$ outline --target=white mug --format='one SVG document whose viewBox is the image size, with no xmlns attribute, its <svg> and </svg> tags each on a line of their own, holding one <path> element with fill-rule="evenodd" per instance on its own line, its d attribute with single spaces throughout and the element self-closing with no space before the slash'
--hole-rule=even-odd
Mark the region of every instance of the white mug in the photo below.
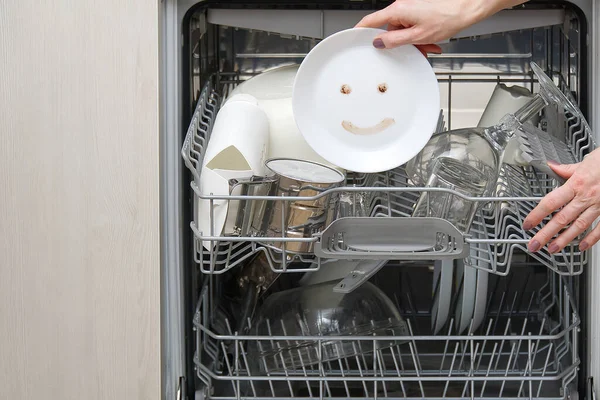
<svg viewBox="0 0 600 400">
<path fill-rule="evenodd" d="M 498 124 L 503 117 L 507 114 L 514 113 L 529 102 L 535 96 L 527 89 L 520 86 L 510 86 L 500 83 L 495 88 L 478 124 L 478 127 L 490 127 Z M 535 117 L 531 121 L 535 126 L 540 121 Z"/>
<path fill-rule="evenodd" d="M 256 99 L 246 94 L 241 94 L 233 97 L 222 106 L 217 115 L 203 161 L 199 187 L 201 195 L 229 195 L 238 193 L 230 193 L 229 180 L 234 179 L 242 180 L 265 175 L 265 168 L 264 163 L 268 151 L 269 137 L 269 125 L 267 117 L 263 110 L 259 107 Z M 200 199 L 198 206 L 197 227 L 204 236 L 209 236 L 212 228 L 213 236 L 219 236 L 233 232 L 238 201 L 218 200 L 213 200 L 212 220 L 211 217 L 210 200 Z M 208 249 L 209 241 L 203 241 L 203 246 Z"/>
</svg>

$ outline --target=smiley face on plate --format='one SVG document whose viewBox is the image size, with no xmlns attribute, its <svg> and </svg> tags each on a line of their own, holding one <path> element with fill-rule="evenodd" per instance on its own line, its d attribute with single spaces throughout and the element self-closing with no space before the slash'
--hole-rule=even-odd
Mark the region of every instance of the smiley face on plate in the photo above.
<svg viewBox="0 0 600 400">
<path fill-rule="evenodd" d="M 373 48 L 379 62 L 373 63 L 363 59 L 358 59 L 360 53 L 364 53 L 365 48 L 347 49 L 347 51 L 331 59 L 320 75 L 312 97 L 321 121 L 325 122 L 328 130 L 340 140 L 357 142 L 366 149 L 373 149 L 383 146 L 394 136 L 402 134 L 402 126 L 411 126 L 417 103 L 409 101 L 419 96 L 418 83 L 405 78 L 408 74 L 399 67 L 391 68 L 390 65 L 396 62 L 394 53 L 386 53 Z"/>
<path fill-rule="evenodd" d="M 369 135 L 378 133 L 386 129 L 395 123 L 394 118 L 388 118 L 384 118 L 378 123 L 372 126 L 365 127 L 361 127 L 354 125 L 351 121 L 343 120 L 341 124 L 344 129 L 349 132 L 354 134 L 361 135 Z M 346 84 L 342 84 L 340 92 L 345 95 L 351 95 L 352 91 L 351 87 Z M 387 92 L 387 83 L 380 83 L 377 87 L 378 91 L 383 94 Z"/>
</svg>

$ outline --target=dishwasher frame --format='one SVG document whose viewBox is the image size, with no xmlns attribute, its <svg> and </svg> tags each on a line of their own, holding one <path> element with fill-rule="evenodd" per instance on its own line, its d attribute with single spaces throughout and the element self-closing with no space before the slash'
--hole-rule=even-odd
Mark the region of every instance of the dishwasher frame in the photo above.
<svg viewBox="0 0 600 400">
<path fill-rule="evenodd" d="M 233 400 L 241 398 L 272 398 L 285 399 L 294 398 L 298 390 L 308 391 L 310 396 L 335 393 L 335 386 L 344 385 L 346 396 L 355 398 L 357 390 L 367 399 L 380 389 L 387 399 L 395 392 L 418 394 L 424 398 L 436 398 L 430 393 L 437 390 L 444 398 L 454 391 L 463 397 L 470 394 L 478 398 L 491 391 L 499 397 L 507 398 L 506 386 L 520 397 L 533 393 L 545 393 L 544 398 L 564 398 L 559 394 L 570 386 L 580 365 L 578 348 L 580 319 L 569 291 L 575 287 L 573 282 L 547 270 L 548 279 L 560 281 L 559 289 L 547 283 L 533 293 L 529 302 L 523 303 L 524 294 L 515 290 L 514 302 L 520 296 L 521 302 L 503 309 L 504 300 L 512 297 L 508 292 L 492 293 L 490 298 L 502 299 L 498 308 L 488 303 L 489 324 L 462 333 L 454 331 L 450 322 L 447 333 L 433 336 L 418 322 L 431 317 L 422 309 L 417 313 L 411 296 L 407 294 L 409 307 L 397 305 L 408 324 L 408 332 L 391 331 L 374 339 L 353 336 L 352 343 L 362 349 L 381 349 L 358 357 L 332 362 L 314 360 L 300 369 L 293 366 L 312 353 L 300 353 L 299 348 L 337 349 L 343 348 L 345 340 L 332 336 L 326 338 L 309 335 L 294 337 L 273 333 L 267 337 L 233 332 L 231 327 L 235 325 L 219 300 L 217 277 L 238 265 L 226 265 L 223 270 L 215 270 L 212 257 L 208 257 L 201 297 L 196 308 L 194 323 L 197 333 L 195 361 L 200 379 L 207 389 L 221 383 L 220 390 L 232 390 L 234 394 L 209 397 L 219 400 Z M 197 170 L 221 100 L 210 79 L 202 92 L 182 152 L 186 165 L 198 180 Z M 266 342 L 283 350 L 264 357 L 265 370 L 256 371 L 251 362 L 259 357 L 251 354 L 252 344 Z M 409 344 L 401 350 L 400 346 L 385 349 L 386 337 L 393 333 L 395 340 Z M 249 244 L 238 251 L 249 258 L 256 250 Z M 285 363 L 283 371 L 274 370 L 266 365 Z M 517 176 L 507 179 L 507 183 L 518 183 L 518 169 L 511 167 Z M 439 388 L 436 383 L 445 379 L 453 383 Z M 370 383 L 356 388 L 356 378 Z M 299 272 L 293 270 L 275 269 L 278 273 Z M 514 387 L 518 380 L 529 384 Z M 198 240 L 203 239 L 191 225 Z M 396 186 L 384 180 L 383 185 Z M 554 391 L 541 391 L 543 386 Z M 544 292 L 547 287 L 554 288 L 549 292 Z M 384 211 L 382 216 L 387 218 L 388 212 Z M 226 77 L 219 82 L 229 82 Z M 268 255 L 268 248 L 261 248 Z M 429 367 L 421 366 L 429 361 Z M 431 362 L 438 363 L 433 369 Z M 288 350 L 291 341 L 293 350 Z M 252 238 L 241 238 L 245 242 Z M 541 326 L 534 325 L 541 320 Z"/>
<path fill-rule="evenodd" d="M 161 316 L 162 320 L 163 398 L 192 397 L 193 381 L 184 379 L 193 373 L 192 364 L 188 359 L 193 339 L 190 335 L 189 298 L 192 283 L 183 278 L 192 261 L 187 249 L 191 241 L 185 239 L 186 221 L 192 219 L 184 213 L 186 209 L 181 200 L 188 182 L 179 154 L 185 128 L 190 116 L 189 96 L 184 89 L 188 87 L 186 57 L 189 52 L 184 31 L 189 17 L 197 8 L 208 7 L 215 3 L 235 3 L 231 2 L 201 2 L 186 0 L 162 0 L 160 9 L 161 59 L 160 71 L 161 83 L 161 110 L 160 114 L 161 136 L 161 239 L 161 285 L 162 299 Z M 596 3 L 584 0 L 570 2 L 579 16 L 583 49 L 588 49 L 580 55 L 580 70 L 589 85 L 583 84 L 578 94 L 581 107 L 584 112 L 597 109 L 598 79 L 594 79 L 593 73 L 598 64 L 598 30 L 596 26 L 600 12 Z M 580 296 L 582 306 L 595 298 L 595 291 L 583 286 Z M 585 272 L 586 276 L 593 274 L 592 279 L 585 279 L 597 288 L 600 283 L 600 275 L 590 268 Z M 593 334 L 598 331 L 598 322 L 595 317 L 592 321 Z M 588 316 L 591 321 L 591 307 L 580 310 Z M 597 371 L 598 362 L 589 358 L 593 365 L 592 373 Z M 370 2 L 362 2 L 358 7 L 371 8 Z M 586 374 L 579 374 L 583 381 L 579 386 L 584 388 Z M 585 340 L 581 343 L 584 353 L 588 353 Z M 592 343 L 592 350 L 599 350 L 595 339 Z M 587 20 L 592 22 L 588 32 Z M 583 373 L 587 366 L 582 364 Z M 588 96 L 588 86 L 592 93 Z M 588 97 L 593 101 L 588 104 Z"/>
</svg>

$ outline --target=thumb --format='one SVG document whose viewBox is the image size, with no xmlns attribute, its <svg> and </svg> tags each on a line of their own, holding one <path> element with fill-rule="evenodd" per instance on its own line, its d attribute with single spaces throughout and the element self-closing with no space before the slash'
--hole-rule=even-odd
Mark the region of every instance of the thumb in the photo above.
<svg viewBox="0 0 600 400">
<path fill-rule="evenodd" d="M 400 29 L 387 32 L 382 34 L 375 38 L 373 45 L 378 48 L 392 48 L 408 44 L 412 44 L 415 39 L 415 29 L 411 27 L 411 28 Z"/>
<path fill-rule="evenodd" d="M 556 174 L 565 179 L 569 179 L 573 174 L 578 167 L 579 167 L 580 163 L 570 164 L 559 164 L 552 161 L 548 161 L 548 165 Z"/>
</svg>

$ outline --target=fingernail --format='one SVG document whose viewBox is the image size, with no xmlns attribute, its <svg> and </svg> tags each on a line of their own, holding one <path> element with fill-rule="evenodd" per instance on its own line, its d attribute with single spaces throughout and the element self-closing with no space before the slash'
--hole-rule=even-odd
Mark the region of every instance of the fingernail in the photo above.
<svg viewBox="0 0 600 400">
<path fill-rule="evenodd" d="M 551 243 L 548 248 L 548 251 L 551 253 L 555 253 L 559 251 L 559 246 L 555 243 Z"/>
<path fill-rule="evenodd" d="M 539 242 L 537 240 L 533 240 L 533 241 L 529 243 L 528 250 L 531 252 L 537 252 L 540 248 L 541 247 Z"/>
<path fill-rule="evenodd" d="M 559 163 L 552 160 L 548 160 L 547 163 L 548 165 L 552 166 L 556 166 L 560 165 Z"/>
<path fill-rule="evenodd" d="M 378 38 L 373 41 L 373 46 L 378 49 L 384 49 L 385 47 L 385 45 L 382 39 Z"/>
<path fill-rule="evenodd" d="M 589 248 L 589 244 L 586 242 L 584 241 L 580 243 L 579 247 L 581 251 L 584 251 L 588 249 Z"/>
<path fill-rule="evenodd" d="M 526 221 L 523 225 L 523 229 L 526 231 L 528 231 L 532 229 L 533 227 L 531 223 L 527 222 Z"/>
</svg>

